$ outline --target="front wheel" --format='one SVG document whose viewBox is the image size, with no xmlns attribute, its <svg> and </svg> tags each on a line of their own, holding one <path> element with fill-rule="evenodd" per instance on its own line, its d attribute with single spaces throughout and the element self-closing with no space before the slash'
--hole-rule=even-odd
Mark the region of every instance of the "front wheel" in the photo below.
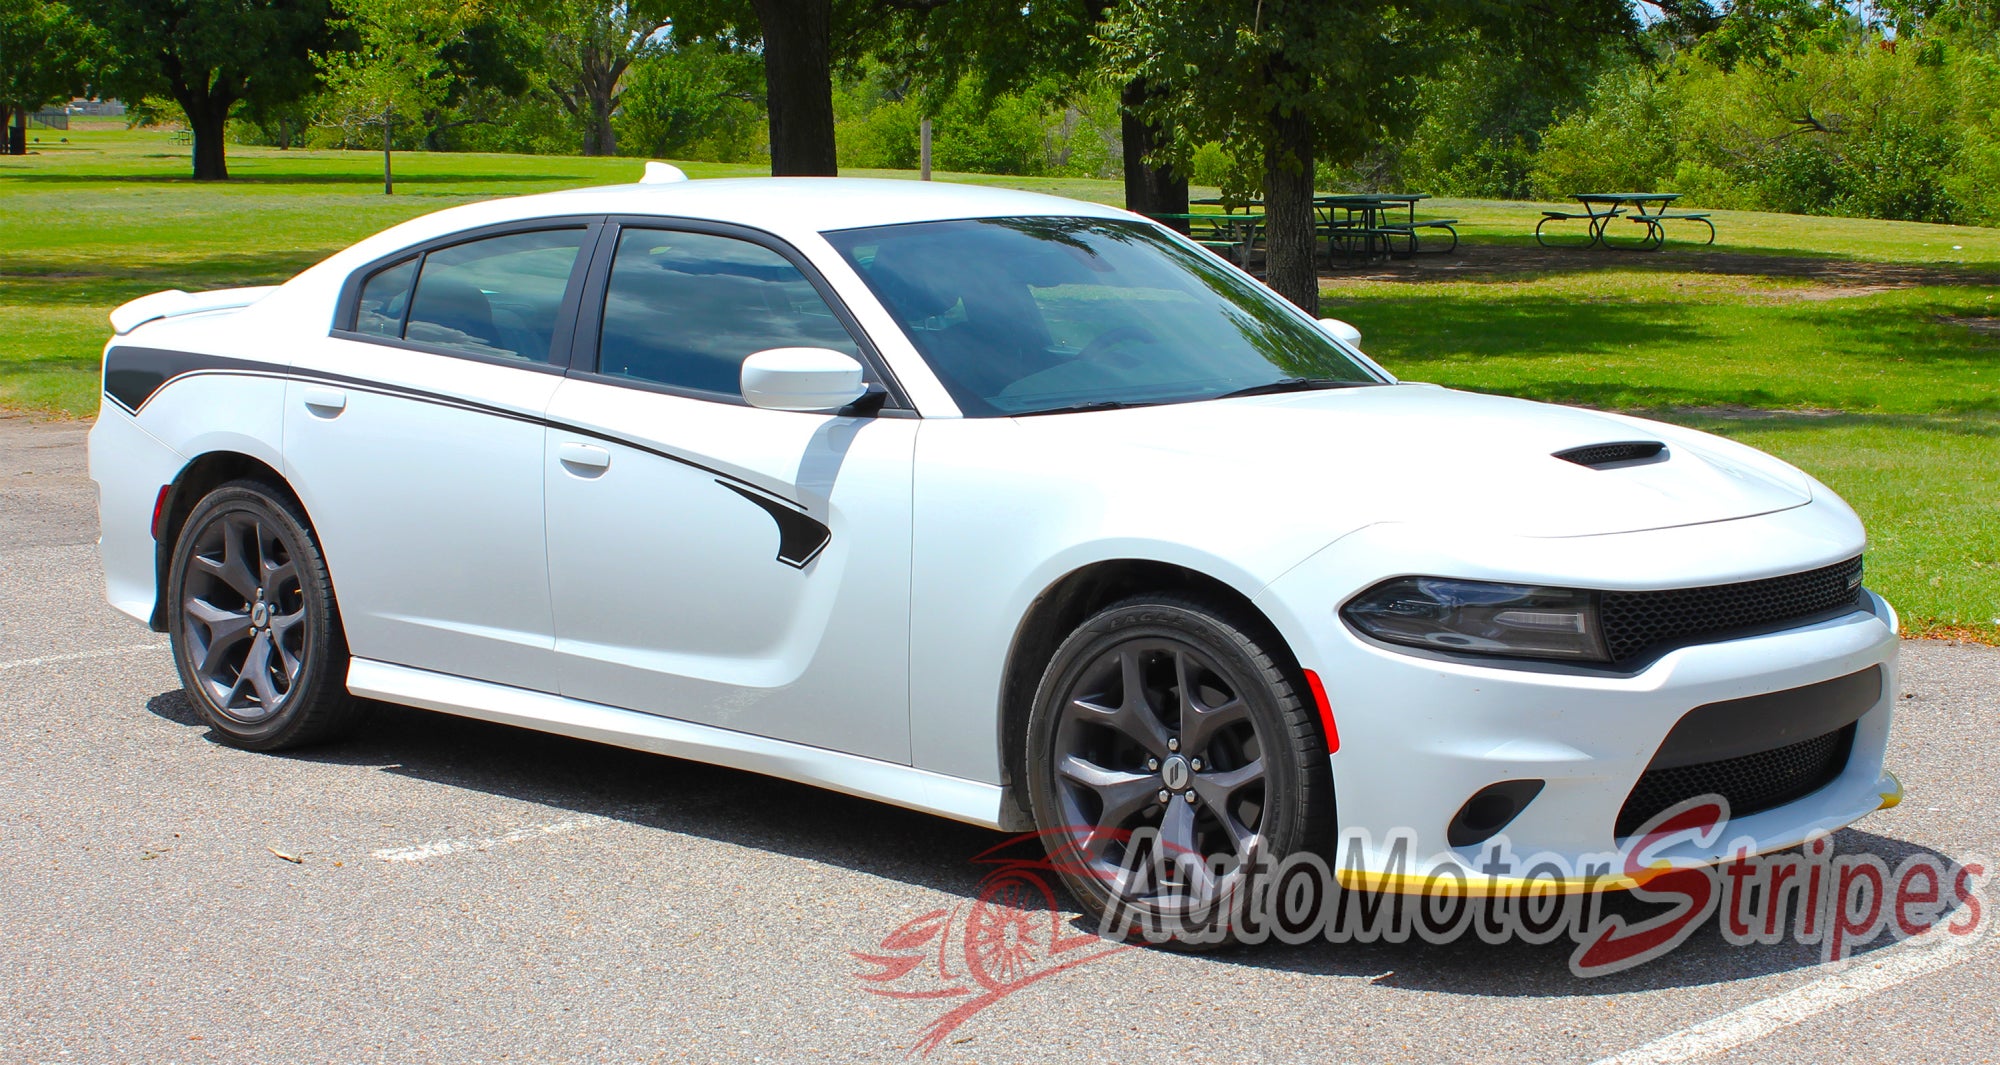
<svg viewBox="0 0 2000 1065">
<path fill-rule="evenodd" d="M 1275 634 L 1257 620 L 1219 606 L 1181 597 L 1151 596 L 1120 601 L 1090 618 L 1059 647 L 1039 685 L 1029 721 L 1028 753 L 1030 800 L 1035 820 L 1068 887 L 1106 934 L 1125 935 L 1149 926 L 1179 940 L 1178 927 L 1234 938 L 1228 907 L 1247 896 L 1260 858 L 1265 869 L 1298 852 L 1331 853 L 1333 832 L 1332 785 L 1326 740 Z"/>
<path fill-rule="evenodd" d="M 197 504 L 182 529 L 170 559 L 169 628 L 175 662 L 189 700 L 222 741 L 252 750 L 273 750 L 326 740 L 353 726 L 363 706 L 344 689 L 348 654 L 326 566 L 311 532 L 294 502 L 260 481 L 234 481 L 213 490 Z"/>
</svg>

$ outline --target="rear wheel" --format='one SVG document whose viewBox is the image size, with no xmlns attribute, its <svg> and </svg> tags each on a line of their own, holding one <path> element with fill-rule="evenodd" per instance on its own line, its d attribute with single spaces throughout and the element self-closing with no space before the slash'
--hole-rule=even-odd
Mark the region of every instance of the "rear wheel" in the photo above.
<svg viewBox="0 0 2000 1065">
<path fill-rule="evenodd" d="M 363 709 L 343 686 L 348 655 L 328 574 L 320 551 L 298 508 L 284 494 L 256 481 L 234 481 L 213 490 L 198 503 L 184 525 L 170 561 L 169 626 L 175 661 L 190 702 L 224 742 L 249 749 L 272 750 L 329 739 L 353 726 Z"/>
<path fill-rule="evenodd" d="M 1070 890 L 1108 934 L 1128 934 L 1134 924 L 1167 930 L 1228 924 L 1230 907 L 1252 890 L 1253 857 L 1273 864 L 1296 852 L 1331 852 L 1333 820 L 1330 765 L 1320 725 L 1267 626 L 1217 605 L 1176 597 L 1141 597 L 1114 604 L 1089 619 L 1059 647 L 1038 688 L 1029 723 L 1030 800 L 1035 819 Z M 1106 928 L 1103 918 L 1115 908 L 1122 919 Z"/>
</svg>

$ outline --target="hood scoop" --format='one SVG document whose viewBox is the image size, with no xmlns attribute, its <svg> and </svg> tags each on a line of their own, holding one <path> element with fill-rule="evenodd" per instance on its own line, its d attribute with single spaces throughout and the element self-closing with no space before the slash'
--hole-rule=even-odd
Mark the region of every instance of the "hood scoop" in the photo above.
<svg viewBox="0 0 2000 1065">
<path fill-rule="evenodd" d="M 1670 456 L 1664 443 L 1657 441 L 1632 441 L 1603 443 L 1577 447 L 1555 452 L 1553 457 L 1594 469 L 1608 469 L 1664 461 Z"/>
</svg>

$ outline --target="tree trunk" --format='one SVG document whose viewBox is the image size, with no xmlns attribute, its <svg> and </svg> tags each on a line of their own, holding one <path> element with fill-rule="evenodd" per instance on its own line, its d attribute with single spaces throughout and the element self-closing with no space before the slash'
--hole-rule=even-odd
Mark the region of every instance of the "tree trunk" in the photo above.
<svg viewBox="0 0 2000 1065">
<path fill-rule="evenodd" d="M 589 110 L 584 117 L 586 124 L 583 152 L 584 156 L 613 156 L 617 154 L 616 132 L 612 122 L 613 101 L 610 92 L 594 85 L 587 87 Z"/>
<path fill-rule="evenodd" d="M 383 119 L 384 195 L 393 195 L 392 154 L 392 136 L 394 115 L 392 109 L 385 109 Z"/>
<path fill-rule="evenodd" d="M 26 155 L 26 128 L 28 111 L 24 108 L 0 108 L 0 126 L 5 126 L 5 155 Z"/>
<path fill-rule="evenodd" d="M 229 103 L 210 98 L 197 101 L 180 101 L 189 122 L 193 145 L 193 177 L 197 180 L 224 180 L 228 178 L 225 150 L 226 125 Z"/>
<path fill-rule="evenodd" d="M 1188 181 L 1167 167 L 1154 165 L 1146 160 L 1149 155 L 1164 146 L 1166 138 L 1161 130 L 1139 118 L 1137 112 L 1150 96 L 1148 87 L 1136 78 L 1121 89 L 1121 121 L 1126 209 L 1143 214 L 1186 214 L 1189 206 Z M 1185 234 L 1188 228 L 1186 222 L 1168 223 Z"/>
<path fill-rule="evenodd" d="M 1272 137 L 1264 147 L 1264 197 L 1266 244 L 1266 285 L 1316 318 L 1320 309 L 1316 256 L 1316 218 L 1313 203 L 1314 158 L 1313 129 L 1303 112 L 1271 115 Z"/>
<path fill-rule="evenodd" d="M 797 175 L 830 176 L 837 174 L 830 59 L 831 0 L 754 0 L 762 31 L 767 84 L 772 170 L 774 176 Z"/>
</svg>

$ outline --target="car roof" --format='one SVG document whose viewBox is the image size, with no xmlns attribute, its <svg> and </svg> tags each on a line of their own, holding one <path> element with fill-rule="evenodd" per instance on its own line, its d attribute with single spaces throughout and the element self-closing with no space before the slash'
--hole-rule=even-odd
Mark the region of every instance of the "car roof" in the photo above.
<svg viewBox="0 0 2000 1065">
<path fill-rule="evenodd" d="M 793 177 L 777 178 L 705 179 L 581 188 L 490 202 L 496 215 L 483 224 L 561 214 L 652 215 L 742 224 L 794 238 L 804 233 L 939 220 L 1006 216 L 1133 217 L 1110 206 L 1019 190 L 943 182 L 857 178 Z"/>
</svg>

